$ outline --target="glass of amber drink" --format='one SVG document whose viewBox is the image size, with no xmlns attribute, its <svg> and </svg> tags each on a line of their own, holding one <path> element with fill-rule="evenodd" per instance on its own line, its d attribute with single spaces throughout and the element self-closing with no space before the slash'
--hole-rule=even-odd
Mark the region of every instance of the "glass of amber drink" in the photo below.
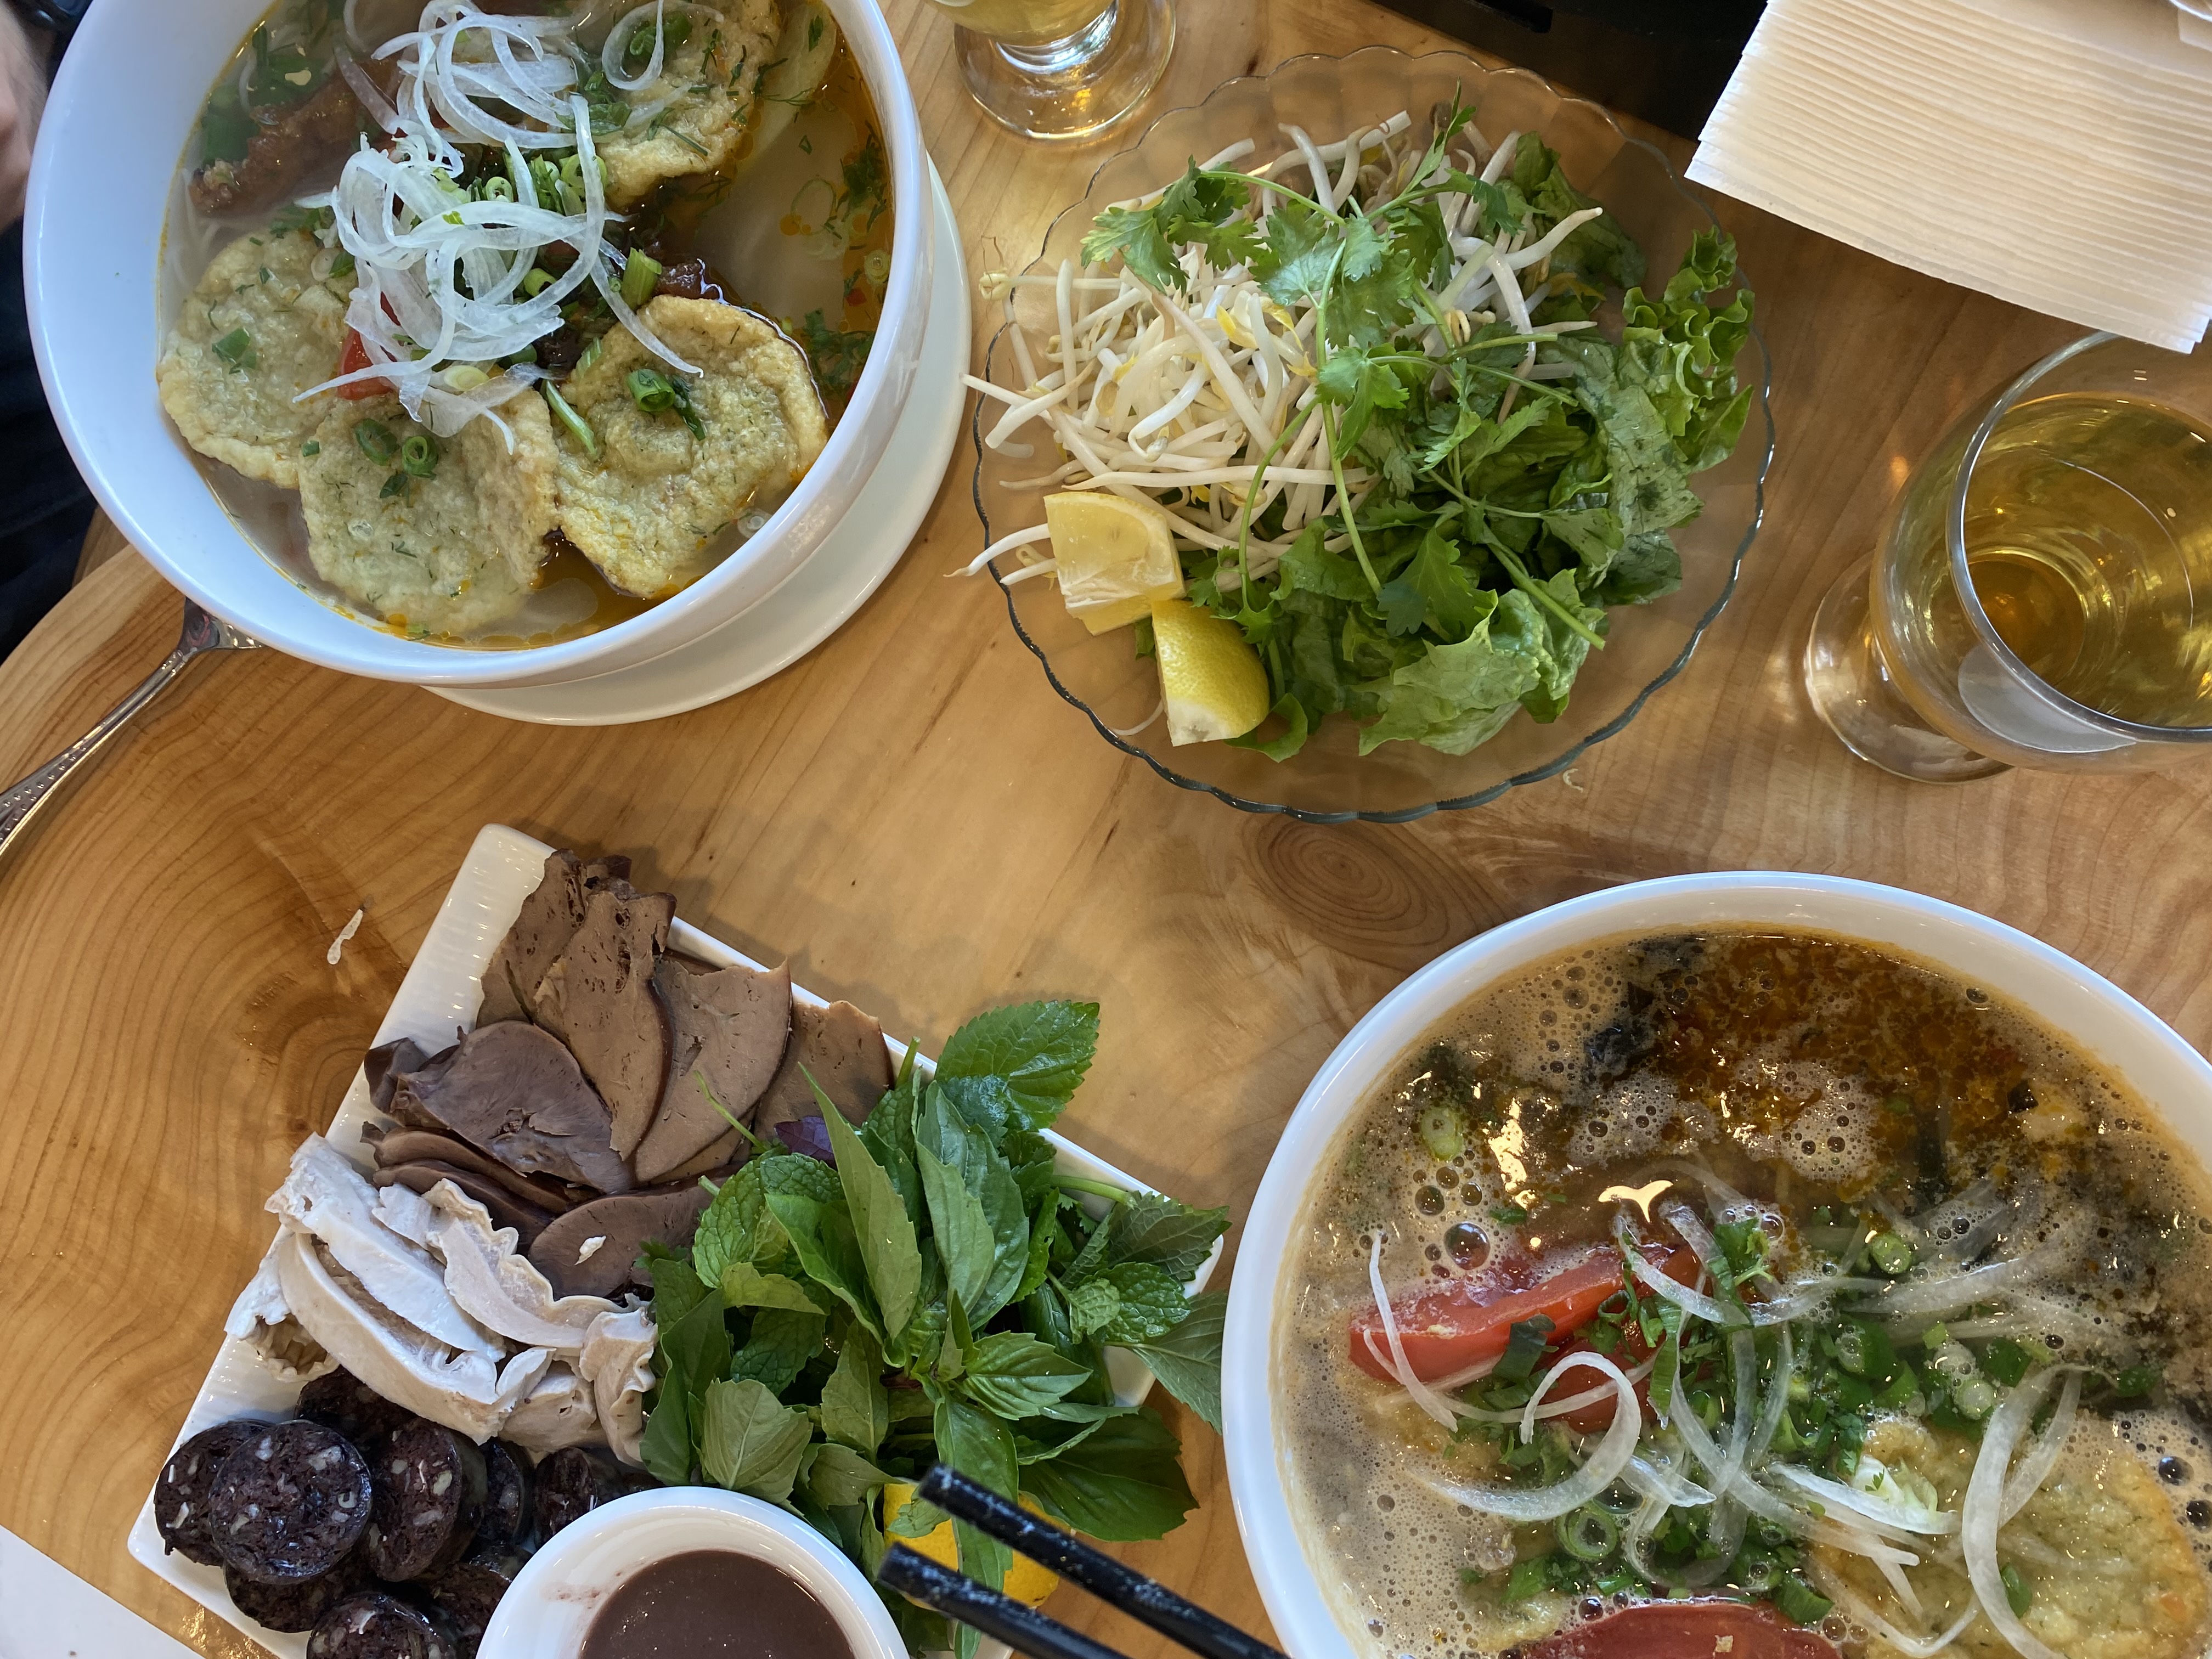
<svg viewBox="0 0 2212 1659">
<path fill-rule="evenodd" d="M 989 115 L 1019 133 L 1042 139 L 1080 139 L 1098 134 L 1136 109 L 1158 83 L 1169 61 L 1176 30 L 1170 0 L 934 0 L 956 23 L 956 54 L 968 89 Z"/>
<path fill-rule="evenodd" d="M 2212 349 L 2185 356 L 2097 333 L 2053 353 L 1959 422 L 1910 477 L 1878 550 L 1842 577 L 1820 605 L 1804 655 L 1804 678 L 1816 712 L 1853 752 L 1905 778 L 1959 782 L 2016 767 L 2061 770 L 2151 769 L 2212 748 Z"/>
</svg>

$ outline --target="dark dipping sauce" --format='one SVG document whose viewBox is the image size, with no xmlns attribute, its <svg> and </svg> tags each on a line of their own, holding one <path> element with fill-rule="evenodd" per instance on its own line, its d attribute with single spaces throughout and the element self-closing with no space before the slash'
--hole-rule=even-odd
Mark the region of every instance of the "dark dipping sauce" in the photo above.
<svg viewBox="0 0 2212 1659">
<path fill-rule="evenodd" d="M 806 1587 L 769 1563 L 733 1551 L 698 1550 L 670 1556 L 647 1566 L 617 1586 L 587 1628 L 578 1659 L 851 1659 L 853 1648 L 831 1614 Z"/>
</svg>

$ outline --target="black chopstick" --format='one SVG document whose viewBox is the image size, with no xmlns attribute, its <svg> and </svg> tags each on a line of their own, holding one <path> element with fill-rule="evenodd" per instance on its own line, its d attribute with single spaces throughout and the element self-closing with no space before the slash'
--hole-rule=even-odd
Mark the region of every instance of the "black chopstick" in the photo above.
<svg viewBox="0 0 2212 1659">
<path fill-rule="evenodd" d="M 1184 1599 L 1172 1590 L 1023 1510 L 969 1479 L 941 1464 L 933 1468 L 919 1484 L 919 1497 L 1087 1589 L 1125 1613 L 1208 1659 L 1285 1659 L 1279 1650 Z"/>
<path fill-rule="evenodd" d="M 1124 1655 L 901 1544 L 892 1547 L 878 1566 L 876 1578 L 880 1584 L 1035 1659 L 1126 1659 Z"/>
</svg>

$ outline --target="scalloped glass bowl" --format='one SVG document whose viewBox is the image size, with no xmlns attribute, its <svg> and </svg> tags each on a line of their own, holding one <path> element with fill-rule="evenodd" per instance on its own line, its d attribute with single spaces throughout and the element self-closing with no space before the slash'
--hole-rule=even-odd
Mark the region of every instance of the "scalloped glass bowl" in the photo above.
<svg viewBox="0 0 2212 1659">
<path fill-rule="evenodd" d="M 1755 398 L 1741 441 L 1729 461 L 1692 477 L 1705 512 L 1674 532 L 1684 568 L 1683 587 L 1660 602 L 1615 611 L 1608 645 L 1591 653 L 1559 720 L 1546 726 L 1519 714 L 1494 739 L 1459 757 L 1401 741 L 1359 757 L 1357 725 L 1344 716 L 1325 721 L 1297 757 L 1285 763 L 1219 743 L 1171 746 L 1163 720 L 1135 732 L 1159 698 L 1155 665 L 1134 657 L 1128 629 L 1093 637 L 1067 615 L 1049 580 L 1023 581 L 1005 589 L 1012 621 L 1060 694 L 1087 714 L 1100 734 L 1179 787 L 1204 791 L 1243 811 L 1285 812 L 1311 821 L 1398 821 L 1491 801 L 1515 786 L 1554 776 L 1591 745 L 1619 732 L 1682 667 L 1728 599 L 1761 519 L 1764 481 L 1773 448 L 1767 353 L 1755 331 L 1735 367 Z M 1105 204 L 1145 193 L 1243 137 L 1260 145 L 1249 167 L 1287 148 L 1279 127 L 1294 123 L 1323 143 L 1406 109 L 1425 133 L 1429 110 L 1459 93 L 1476 103 L 1480 129 L 1494 143 L 1513 130 L 1534 131 L 1559 152 L 1574 184 L 1600 202 L 1644 248 L 1656 287 L 1675 268 L 1693 235 L 1716 222 L 1654 147 L 1628 137 L 1600 106 L 1564 95 L 1523 70 L 1492 70 L 1455 53 L 1414 57 L 1373 46 L 1341 58 L 1294 58 L 1266 76 L 1229 81 L 1200 105 L 1162 116 L 1133 148 L 1101 166 L 1085 198 L 1058 216 L 1030 271 L 1056 271 Z M 988 541 L 1042 521 L 1043 490 L 1007 489 L 1006 481 L 1049 471 L 1060 457 L 1043 445 L 1026 461 L 984 449 L 981 408 L 975 427 L 976 506 Z M 1048 290 L 1017 289 L 1018 312 L 1038 339 L 1054 334 Z M 986 374 L 1003 385 L 1016 378 L 1003 330 L 988 355 Z"/>
</svg>

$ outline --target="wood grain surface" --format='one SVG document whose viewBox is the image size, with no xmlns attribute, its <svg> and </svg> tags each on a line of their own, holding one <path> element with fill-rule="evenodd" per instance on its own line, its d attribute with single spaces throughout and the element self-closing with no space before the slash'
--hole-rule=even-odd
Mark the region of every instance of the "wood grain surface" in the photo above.
<svg viewBox="0 0 2212 1659">
<path fill-rule="evenodd" d="M 1446 948 L 1507 918 L 1607 884 L 1691 870 L 1764 866 L 1895 882 L 2025 927 L 2117 980 L 2202 1046 L 2212 1034 L 2207 775 L 2066 778 L 2014 774 L 1955 790 L 1902 784 L 1852 759 L 1818 726 L 1797 684 L 1796 659 L 1814 604 L 1835 572 L 1864 550 L 1911 464 L 1959 410 L 2070 331 L 1717 201 L 1760 294 L 1781 443 L 1768 513 L 1738 597 L 1682 678 L 1571 774 L 1477 811 L 1397 827 L 1322 827 L 1242 814 L 1158 781 L 1051 693 L 988 586 L 941 578 L 978 545 L 963 457 L 903 566 L 842 634 L 789 672 L 720 707 L 641 727 L 563 731 L 503 724 L 417 690 L 346 678 L 266 652 L 204 663 L 112 750 L 0 875 L 0 1523 L 209 1654 L 258 1651 L 129 1561 L 124 1536 L 215 1350 L 222 1316 L 271 1233 L 260 1206 L 301 1137 L 325 1125 L 471 836 L 493 819 L 581 848 L 629 851 L 691 921 L 933 1046 L 968 1013 L 1003 999 L 1071 993 L 1103 1002 L 1101 1059 L 1065 1127 L 1100 1154 L 1188 1200 L 1243 1208 L 1301 1087 L 1347 1027 L 1400 979 Z M 179 602 L 135 555 L 98 567 L 0 672 L 0 779 L 21 774 L 82 731 L 169 648 Z M 917 0 L 890 0 L 927 137 L 957 203 L 972 270 L 1018 265 L 1115 141 L 1066 151 L 1020 143 L 987 123 L 960 91 L 946 20 Z M 1449 44 L 1359 0 L 1183 0 L 1182 42 L 1152 114 L 1301 52 Z M 1127 1555 L 1233 1620 L 1261 1626 L 1212 1434 L 1173 1408 L 1202 1506 L 1180 1532 Z M 1166 1645 L 1070 1591 L 1053 1611 L 1139 1656 Z M 335 969 L 324 952 L 357 905 L 368 918 Z"/>
</svg>

